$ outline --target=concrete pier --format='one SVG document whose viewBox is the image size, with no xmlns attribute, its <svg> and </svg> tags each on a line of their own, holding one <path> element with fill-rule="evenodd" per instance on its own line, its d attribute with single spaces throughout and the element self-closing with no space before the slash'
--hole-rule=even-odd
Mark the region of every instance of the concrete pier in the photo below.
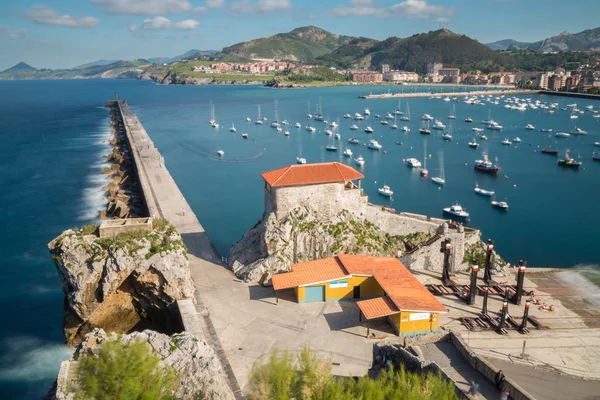
<svg viewBox="0 0 600 400">
<path fill-rule="evenodd" d="M 437 93 L 425 92 L 401 93 L 399 92 L 395 93 L 371 94 L 365 96 L 361 96 L 361 98 L 368 99 L 391 99 L 414 98 L 428 98 L 433 96 L 442 98 L 447 96 L 451 97 L 478 96 L 482 95 L 486 96 L 490 95 L 494 96 L 509 95 L 529 95 L 540 94 L 539 90 L 506 89 L 507 90 L 483 90 L 463 92 L 447 92 Z"/>
</svg>

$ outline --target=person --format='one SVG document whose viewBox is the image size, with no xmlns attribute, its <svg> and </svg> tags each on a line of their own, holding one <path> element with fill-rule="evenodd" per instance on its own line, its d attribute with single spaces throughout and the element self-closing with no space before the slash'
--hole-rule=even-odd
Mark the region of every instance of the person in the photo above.
<svg viewBox="0 0 600 400">
<path fill-rule="evenodd" d="M 185 208 L 183 208 L 182 211 L 182 215 L 185 216 Z"/>
<path fill-rule="evenodd" d="M 502 370 L 499 370 L 497 374 L 495 376 L 495 383 L 497 388 L 500 389 L 501 387 L 502 382 L 505 380 L 505 376 Z"/>
</svg>

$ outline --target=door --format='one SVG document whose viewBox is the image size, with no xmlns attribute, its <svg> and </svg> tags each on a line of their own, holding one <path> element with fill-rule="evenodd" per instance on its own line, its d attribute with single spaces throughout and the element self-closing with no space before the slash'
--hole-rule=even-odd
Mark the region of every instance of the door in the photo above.
<svg viewBox="0 0 600 400">
<path fill-rule="evenodd" d="M 325 301 L 325 287 L 323 286 L 316 286 L 312 287 L 308 286 L 309 287 L 305 287 L 305 300 L 306 302 L 310 302 Z"/>
<path fill-rule="evenodd" d="M 353 291 L 353 298 L 356 299 L 360 299 L 360 286 L 354 286 Z"/>
</svg>

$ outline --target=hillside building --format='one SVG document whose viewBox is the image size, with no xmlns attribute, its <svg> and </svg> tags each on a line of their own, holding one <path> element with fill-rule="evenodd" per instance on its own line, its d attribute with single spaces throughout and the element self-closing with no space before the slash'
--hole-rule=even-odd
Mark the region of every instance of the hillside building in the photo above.
<svg viewBox="0 0 600 400">
<path fill-rule="evenodd" d="M 383 76 L 381 73 L 370 71 L 351 71 L 350 74 L 350 78 L 353 82 L 362 83 L 381 83 L 383 80 Z"/>
<path fill-rule="evenodd" d="M 442 63 L 428 63 L 427 66 L 427 75 L 439 75 L 439 70 L 444 67 Z"/>
<path fill-rule="evenodd" d="M 439 315 L 449 312 L 416 278 L 397 258 L 340 254 L 336 256 L 292 265 L 292 271 L 274 275 L 272 281 L 274 290 L 293 289 L 298 303 L 309 302 L 352 300 L 357 300 L 361 320 L 371 321 L 386 318 L 396 333 L 401 336 L 429 333 L 438 330 Z"/>
<path fill-rule="evenodd" d="M 381 67 L 381 73 L 384 75 L 390 72 L 390 65 L 388 64 L 382 64 Z"/>
<path fill-rule="evenodd" d="M 397 71 L 393 70 L 387 72 L 383 74 L 383 79 L 384 81 L 396 83 L 401 82 L 418 82 L 419 78 L 418 74 L 413 72 L 401 71 Z"/>
<path fill-rule="evenodd" d="M 541 73 L 536 76 L 536 87 L 540 89 L 544 89 L 544 90 L 548 89 L 548 79 L 549 77 L 547 73 Z"/>
</svg>

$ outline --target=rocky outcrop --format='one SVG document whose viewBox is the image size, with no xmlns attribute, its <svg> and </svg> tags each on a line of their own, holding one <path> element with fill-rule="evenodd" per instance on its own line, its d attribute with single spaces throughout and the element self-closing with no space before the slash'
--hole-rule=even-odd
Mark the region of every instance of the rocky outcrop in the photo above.
<svg viewBox="0 0 600 400">
<path fill-rule="evenodd" d="M 229 400 L 235 398 L 227 383 L 226 377 L 214 351 L 206 342 L 188 333 L 180 333 L 170 336 L 149 330 L 120 336 L 120 340 L 125 344 L 137 340 L 145 341 L 161 359 L 162 366 L 171 367 L 175 372 L 179 379 L 174 398 L 185 400 L 202 399 L 210 400 L 215 399 Z M 77 362 L 84 356 L 88 355 L 92 356 L 97 355 L 103 343 L 107 340 L 115 337 L 115 333 L 107 335 L 103 329 L 95 329 L 86 335 L 84 340 L 76 349 L 71 360 L 62 363 L 59 378 L 50 392 L 45 398 L 49 400 L 74 400 L 77 389 Z"/>
<path fill-rule="evenodd" d="M 168 309 L 175 300 L 194 297 L 194 287 L 189 270 L 186 250 L 181 238 L 171 225 L 164 225 L 151 232 L 137 232 L 125 233 L 109 238 L 101 238 L 87 230 L 66 230 L 48 245 L 59 275 L 65 295 L 64 308 L 66 313 L 63 328 L 68 344 L 80 343 L 86 333 L 97 327 L 120 333 L 151 326 L 155 329 L 168 332 L 172 329 Z"/>
<path fill-rule="evenodd" d="M 344 209 L 330 216 L 319 213 L 310 207 L 299 207 L 294 209 L 283 218 L 277 220 L 275 213 L 271 213 L 244 234 L 241 240 L 231 248 L 229 264 L 238 278 L 251 282 L 264 282 L 276 273 L 290 270 L 291 264 L 327 257 L 340 253 L 388 256 L 395 256 L 399 250 L 404 251 L 409 247 L 427 239 L 432 235 L 426 232 L 414 232 L 404 235 L 387 232 L 363 216 Z"/>
</svg>

